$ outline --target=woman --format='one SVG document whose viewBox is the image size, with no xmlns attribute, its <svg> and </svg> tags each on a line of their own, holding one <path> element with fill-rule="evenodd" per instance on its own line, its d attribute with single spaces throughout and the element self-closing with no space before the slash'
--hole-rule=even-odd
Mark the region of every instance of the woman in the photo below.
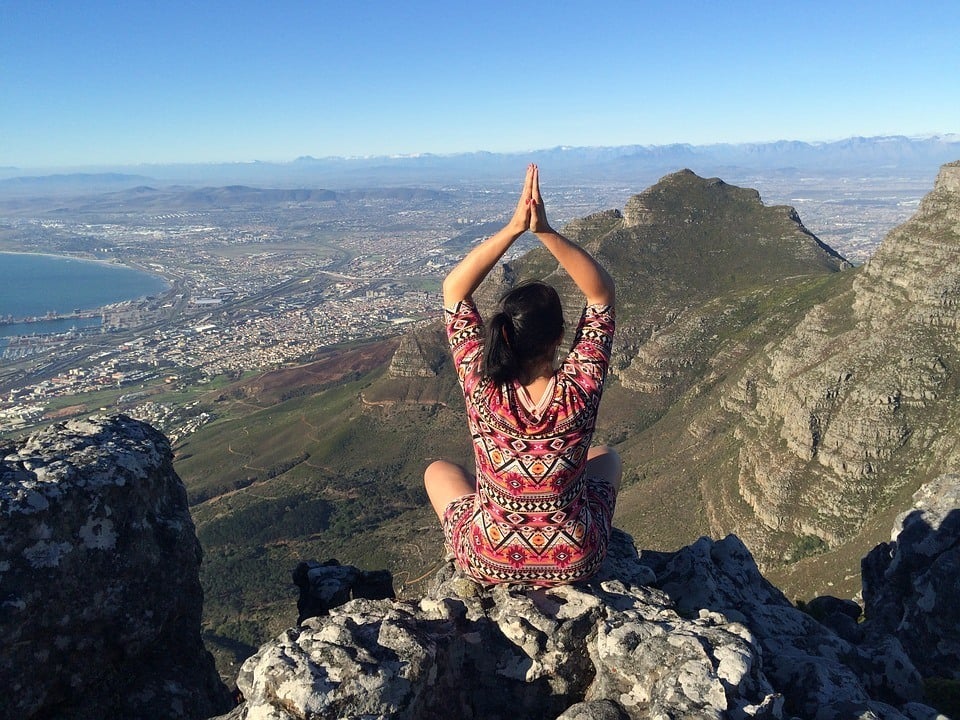
<svg viewBox="0 0 960 720">
<path fill-rule="evenodd" d="M 442 459 L 431 464 L 425 472 L 425 486 L 460 569 L 484 583 L 515 582 L 537 585 L 553 585 L 586 579 L 596 571 L 603 560 L 609 540 L 613 510 L 621 475 L 621 460 L 610 447 L 590 447 L 612 345 L 615 293 L 612 278 L 588 253 L 549 227 L 541 194 L 537 165 L 530 165 L 514 216 L 504 228 L 472 250 L 444 279 L 443 292 L 448 338 L 466 403 L 469 427 L 473 438 L 477 473 L 476 480 L 464 467 Z M 528 229 L 549 250 L 585 296 L 586 304 L 571 350 L 557 369 L 554 362 L 563 334 L 562 312 L 556 290 L 542 283 L 528 283 L 508 292 L 486 330 L 471 295 L 512 244 Z"/>
</svg>

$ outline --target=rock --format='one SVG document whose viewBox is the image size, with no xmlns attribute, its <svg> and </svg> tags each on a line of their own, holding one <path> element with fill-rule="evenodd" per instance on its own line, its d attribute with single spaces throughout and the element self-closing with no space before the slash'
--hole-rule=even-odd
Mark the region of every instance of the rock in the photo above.
<svg viewBox="0 0 960 720">
<path fill-rule="evenodd" d="M 871 633 L 888 633 L 898 638 L 913 662 L 924 676 L 960 679 L 960 577 L 960 475 L 948 473 L 920 488 L 914 496 L 914 507 L 899 517 L 892 533 L 893 541 L 876 546 L 863 560 L 861 566 L 866 632 Z"/>
<path fill-rule="evenodd" d="M 469 719 L 618 720 L 646 718 L 886 718 L 906 718 L 899 707 L 911 703 L 915 713 L 921 710 L 919 678 L 894 637 L 882 646 L 858 647 L 842 639 L 793 606 L 763 578 L 746 548 L 734 536 L 718 542 L 704 539 L 676 553 L 637 553 L 630 536 L 615 530 L 606 564 L 589 582 L 544 589 L 502 585 L 484 587 L 463 577 L 449 563 L 439 570 L 425 596 L 417 601 L 354 599 L 277 637 L 244 663 L 237 683 L 247 701 L 224 718 L 314 718 Z"/>
<path fill-rule="evenodd" d="M 640 561 L 649 563 L 657 575 L 657 585 L 666 591 L 682 614 L 713 612 L 743 622 L 755 636 L 762 650 L 764 672 L 776 690 L 784 696 L 786 711 L 804 718 L 846 717 L 847 707 L 865 707 L 874 698 L 898 704 L 922 699 L 921 678 L 897 641 L 891 637 L 888 644 L 858 646 L 836 635 L 809 615 L 793 607 L 780 591 L 762 577 L 747 549 L 734 535 L 723 540 L 715 542 L 705 538 L 675 553 L 650 557 L 643 553 Z"/>
<path fill-rule="evenodd" d="M 821 623 L 844 639 L 856 644 L 862 642 L 865 637 L 858 621 L 862 614 L 862 608 L 855 601 L 828 596 L 820 596 L 807 603 L 805 610 Z"/>
<path fill-rule="evenodd" d="M 862 614 L 862 609 L 859 604 L 852 600 L 833 597 L 834 596 L 819 596 L 807 603 L 806 609 L 812 615 L 819 620 L 825 617 L 829 617 L 835 615 L 839 615 L 850 618 L 854 621 L 858 620 Z"/>
<path fill-rule="evenodd" d="M 72 421 L 41 430 L 25 440 L 3 447 L 0 462 L 0 685 L 3 689 L 0 718 L 199 718 L 228 710 L 233 703 L 200 639 L 202 596 L 198 575 L 201 553 L 187 505 L 186 491 L 173 469 L 169 441 L 150 426 L 123 416 Z"/>
<path fill-rule="evenodd" d="M 616 703 L 608 700 L 576 703 L 559 716 L 556 720 L 629 720 L 629 718 Z"/>
<path fill-rule="evenodd" d="M 421 333 L 406 333 L 401 339 L 399 347 L 394 354 L 389 366 L 388 372 L 390 377 L 399 378 L 428 378 L 435 377 L 446 360 L 446 347 L 436 340 L 436 333 Z"/>
<path fill-rule="evenodd" d="M 395 598 L 391 573 L 385 570 L 368 572 L 349 566 L 342 566 L 335 558 L 322 563 L 310 561 L 300 563 L 293 572 L 293 580 L 300 590 L 298 602 L 298 627 L 308 618 L 326 615 L 331 608 L 341 605 L 353 598 L 380 599 Z"/>
</svg>

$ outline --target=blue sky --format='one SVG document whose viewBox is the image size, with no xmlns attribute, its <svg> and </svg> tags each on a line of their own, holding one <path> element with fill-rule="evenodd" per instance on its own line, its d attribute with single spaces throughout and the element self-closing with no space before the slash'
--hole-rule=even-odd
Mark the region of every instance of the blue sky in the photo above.
<svg viewBox="0 0 960 720">
<path fill-rule="evenodd" d="M 922 135 L 960 132 L 960 2 L 776 2 L 565 2 L 304 1 L 0 0 L 0 166 L 31 168 L 179 162 L 286 161 L 302 156 L 521 151 L 555 146 L 735 142 L 793 139 L 813 141 L 888 134 Z"/>
</svg>

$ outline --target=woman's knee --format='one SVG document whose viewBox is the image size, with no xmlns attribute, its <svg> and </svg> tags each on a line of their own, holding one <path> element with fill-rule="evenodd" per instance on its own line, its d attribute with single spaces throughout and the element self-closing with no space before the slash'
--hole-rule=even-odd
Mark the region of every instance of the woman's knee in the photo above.
<svg viewBox="0 0 960 720">
<path fill-rule="evenodd" d="M 598 445 L 590 448 L 587 455 L 588 472 L 590 476 L 600 478 L 613 485 L 616 490 L 620 489 L 622 474 L 622 461 L 617 451 L 608 445 Z"/>
<path fill-rule="evenodd" d="M 442 519 L 444 510 L 451 501 L 458 498 L 475 492 L 475 486 L 472 476 L 460 465 L 444 460 L 440 460 L 430 463 L 424 473 L 424 485 L 431 503 L 438 516 Z"/>
<path fill-rule="evenodd" d="M 424 482 L 428 489 L 432 485 L 439 483 L 447 483 L 453 481 L 457 478 L 467 476 L 464 470 L 461 466 L 446 460 L 436 460 L 429 464 L 424 472 Z"/>
</svg>

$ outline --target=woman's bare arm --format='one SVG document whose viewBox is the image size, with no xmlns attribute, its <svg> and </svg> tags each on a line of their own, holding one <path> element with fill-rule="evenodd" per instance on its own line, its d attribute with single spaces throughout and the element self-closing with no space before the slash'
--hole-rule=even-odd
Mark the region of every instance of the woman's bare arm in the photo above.
<svg viewBox="0 0 960 720">
<path fill-rule="evenodd" d="M 540 193 L 538 168 L 534 165 L 532 172 L 532 189 L 531 202 L 533 209 L 530 215 L 530 230 L 553 255 L 586 297 L 587 304 L 598 304 L 614 306 L 615 301 L 615 285 L 613 279 L 601 265 L 585 250 L 554 230 L 547 221 L 544 204 Z"/>
<path fill-rule="evenodd" d="M 457 302 L 469 298 L 491 270 L 510 247 L 530 226 L 534 165 L 529 165 L 527 171 L 523 188 L 514 215 L 504 228 L 471 250 L 458 265 L 449 272 L 443 282 L 443 299 L 445 307 L 452 308 Z"/>
</svg>

